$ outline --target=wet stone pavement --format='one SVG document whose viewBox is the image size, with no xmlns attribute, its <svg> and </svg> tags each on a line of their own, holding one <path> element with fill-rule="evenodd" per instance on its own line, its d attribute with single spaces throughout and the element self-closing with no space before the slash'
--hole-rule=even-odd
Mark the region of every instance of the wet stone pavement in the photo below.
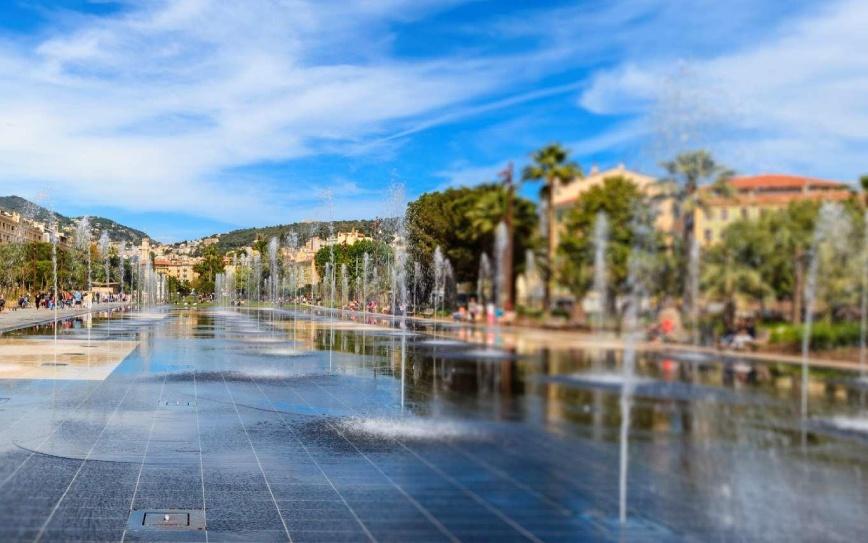
<svg viewBox="0 0 868 543">
<path fill-rule="evenodd" d="M 138 341 L 138 347 L 103 380 L 5 379 L 0 387 L 0 541 L 570 541 L 656 541 L 853 540 L 866 533 L 865 441 L 811 435 L 814 452 L 806 457 L 787 441 L 798 427 L 790 418 L 788 404 L 766 393 L 652 399 L 639 402 L 629 478 L 629 521 L 618 524 L 618 501 L 617 390 L 563 385 L 540 369 L 550 362 L 513 353 L 491 361 L 488 352 L 461 358 L 456 352 L 478 350 L 478 346 L 346 323 L 331 324 L 326 317 L 303 314 L 204 310 L 128 313 L 65 328 L 57 340 L 85 338 L 111 349 L 111 340 Z M 665 419 L 691 428 L 661 431 L 641 419 L 661 409 Z M 717 408 L 721 427 L 701 427 Z M 49 331 L 37 328 L 19 337 L 44 339 Z M 755 417 L 767 412 L 782 413 L 771 419 Z M 751 429 L 733 437 L 740 424 Z"/>
</svg>

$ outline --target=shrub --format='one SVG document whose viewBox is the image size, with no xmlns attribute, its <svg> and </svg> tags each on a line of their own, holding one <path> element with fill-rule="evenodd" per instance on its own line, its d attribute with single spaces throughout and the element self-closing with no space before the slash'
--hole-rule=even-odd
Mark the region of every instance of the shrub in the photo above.
<svg viewBox="0 0 868 543">
<path fill-rule="evenodd" d="M 811 350 L 825 350 L 855 345 L 859 344 L 860 332 L 860 327 L 858 323 L 847 322 L 841 323 L 831 323 L 823 321 L 812 324 L 811 333 Z M 801 349 L 804 325 L 781 324 L 772 329 L 769 340 L 770 344 L 796 351 Z"/>
</svg>

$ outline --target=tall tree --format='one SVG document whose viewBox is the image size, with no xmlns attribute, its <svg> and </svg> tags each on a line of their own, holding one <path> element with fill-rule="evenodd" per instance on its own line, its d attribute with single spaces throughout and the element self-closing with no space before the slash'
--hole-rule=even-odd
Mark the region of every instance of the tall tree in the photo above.
<svg viewBox="0 0 868 543">
<path fill-rule="evenodd" d="M 771 277 L 764 265 L 763 260 L 773 245 L 766 232 L 760 230 L 751 221 L 743 220 L 729 226 L 724 232 L 722 241 L 711 248 L 705 255 L 701 283 L 702 290 L 708 298 L 724 302 L 724 322 L 730 330 L 734 325 L 738 300 L 757 299 L 763 301 L 775 294 L 770 282 Z"/>
<path fill-rule="evenodd" d="M 426 267 L 431 263 L 435 249 L 438 245 L 452 264 L 457 282 L 476 281 L 481 254 L 491 251 L 494 243 L 494 230 L 504 216 L 506 203 L 506 191 L 502 185 L 485 184 L 470 188 L 456 188 L 424 194 L 408 205 L 406 217 L 409 250 L 412 259 Z M 535 204 L 527 199 L 516 196 L 513 200 L 514 232 L 513 269 L 519 269 L 524 251 L 534 246 L 537 221 Z"/>
<path fill-rule="evenodd" d="M 680 240 L 676 238 L 673 247 L 676 251 L 679 273 L 675 276 L 681 280 L 688 278 L 689 255 L 695 240 L 695 220 L 697 211 L 707 211 L 710 198 L 731 197 L 732 191 L 727 181 L 732 177 L 733 172 L 717 163 L 707 150 L 696 150 L 680 154 L 673 160 L 661 163 L 668 176 L 660 181 L 668 188 L 660 193 L 663 198 L 671 198 L 673 202 L 673 212 L 676 228 L 680 228 Z M 684 284 L 685 301 L 693 305 L 696 301 L 688 300 L 690 293 Z"/>
<path fill-rule="evenodd" d="M 860 176 L 860 184 L 863 194 L 863 203 L 866 208 L 868 208 L 868 174 Z"/>
<path fill-rule="evenodd" d="M 224 268 L 223 257 L 213 244 L 204 248 L 202 260 L 194 266 L 194 270 L 198 275 L 196 282 L 197 287 L 201 293 L 213 293 L 215 285 L 215 278 L 217 274 L 223 272 Z"/>
<path fill-rule="evenodd" d="M 556 252 L 556 234 L 557 228 L 554 204 L 554 197 L 556 188 L 561 185 L 566 185 L 580 178 L 582 174 L 580 166 L 576 163 L 569 160 L 568 151 L 558 144 L 551 144 L 533 153 L 532 158 L 533 162 L 524 169 L 522 178 L 527 181 L 536 181 L 541 182 L 540 199 L 546 203 L 547 253 L 545 270 L 546 278 L 544 286 L 544 305 L 547 310 L 551 310 L 551 293 L 554 274 L 554 264 Z"/>
<path fill-rule="evenodd" d="M 561 281 L 570 288 L 578 300 L 584 297 L 592 283 L 595 252 L 593 233 L 600 212 L 605 212 L 609 225 L 609 236 L 606 253 L 608 310 L 613 315 L 617 295 L 627 292 L 628 259 L 634 244 L 634 223 L 639 206 L 643 204 L 643 195 L 635 183 L 621 176 L 605 178 L 602 184 L 591 187 L 581 195 L 566 217 L 564 232 L 558 247 L 559 254 L 563 257 L 558 271 Z"/>
</svg>

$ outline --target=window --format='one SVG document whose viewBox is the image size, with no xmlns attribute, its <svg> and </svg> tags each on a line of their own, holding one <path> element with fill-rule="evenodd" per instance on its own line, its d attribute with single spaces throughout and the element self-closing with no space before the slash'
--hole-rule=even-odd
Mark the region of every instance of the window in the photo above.
<svg viewBox="0 0 868 543">
<path fill-rule="evenodd" d="M 724 221 L 728 220 L 728 210 L 729 209 L 725 208 L 721 210 L 721 219 Z"/>
<path fill-rule="evenodd" d="M 707 220 L 713 220 L 714 218 L 714 210 L 712 209 L 707 209 L 705 212 L 705 216 Z"/>
<path fill-rule="evenodd" d="M 748 219 L 749 215 L 749 210 L 746 208 L 742 208 L 741 211 L 741 218 L 744 219 Z"/>
<path fill-rule="evenodd" d="M 706 242 L 711 242 L 713 239 L 713 233 L 711 229 L 706 229 L 704 232 L 704 238 Z"/>
</svg>

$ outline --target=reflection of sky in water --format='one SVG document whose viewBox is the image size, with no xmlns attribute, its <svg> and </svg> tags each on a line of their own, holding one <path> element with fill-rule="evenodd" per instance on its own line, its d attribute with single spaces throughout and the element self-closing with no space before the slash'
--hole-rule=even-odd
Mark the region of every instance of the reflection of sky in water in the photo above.
<svg viewBox="0 0 868 543">
<path fill-rule="evenodd" d="M 163 313 L 140 319 L 123 316 L 92 320 L 92 337 L 137 338 L 139 346 L 104 383 L 4 382 L 0 397 L 11 398 L 0 407 L 6 414 L 24 414 L 29 424 L 8 428 L 0 451 L 10 455 L 17 447 L 56 457 L 83 458 L 124 387 L 131 382 L 140 387 L 113 421 L 111 437 L 119 443 L 93 456 L 104 461 L 140 462 L 139 441 L 148 428 L 160 389 L 177 407 L 167 406 L 160 419 L 190 430 L 193 419 L 184 406 L 195 397 L 202 425 L 239 448 L 213 452 L 213 459 L 232 459 L 249 444 L 239 436 L 238 419 L 249 423 L 250 440 L 268 450 L 265 462 L 283 462 L 298 438 L 352 479 L 371 465 L 352 461 L 356 453 L 430 477 L 440 470 L 504 510 L 516 512 L 545 504 L 567 509 L 569 519 L 608 533 L 617 508 L 617 438 L 620 421 L 621 353 L 617 350 L 563 346 L 540 335 L 410 323 L 413 336 L 355 325 L 332 325 L 329 318 L 294 320 L 279 312 L 199 311 Z M 632 528 L 648 537 L 677 534 L 706 539 L 807 539 L 830 534 L 847 540 L 864 531 L 866 441 L 847 435 L 866 431 L 867 419 L 859 417 L 860 391 L 849 374 L 816 371 L 808 386 L 810 434 L 802 446 L 798 367 L 719 359 L 705 353 L 641 353 L 637 361 L 636 396 L 631 423 L 629 498 Z M 189 443 L 165 450 L 165 458 L 198 459 L 188 453 L 196 448 Z M 402 482 L 418 492 L 432 483 L 418 474 L 419 489 L 411 476 Z M 86 328 L 64 328 L 60 335 L 80 338 Z M 293 465 L 277 464 L 274 472 L 293 474 Z M 67 421 L 61 432 L 49 433 L 58 419 Z M 581 538 L 565 523 L 565 533 Z M 153 446 L 169 447 L 170 439 Z M 171 426 L 157 430 L 171 434 Z"/>
</svg>

